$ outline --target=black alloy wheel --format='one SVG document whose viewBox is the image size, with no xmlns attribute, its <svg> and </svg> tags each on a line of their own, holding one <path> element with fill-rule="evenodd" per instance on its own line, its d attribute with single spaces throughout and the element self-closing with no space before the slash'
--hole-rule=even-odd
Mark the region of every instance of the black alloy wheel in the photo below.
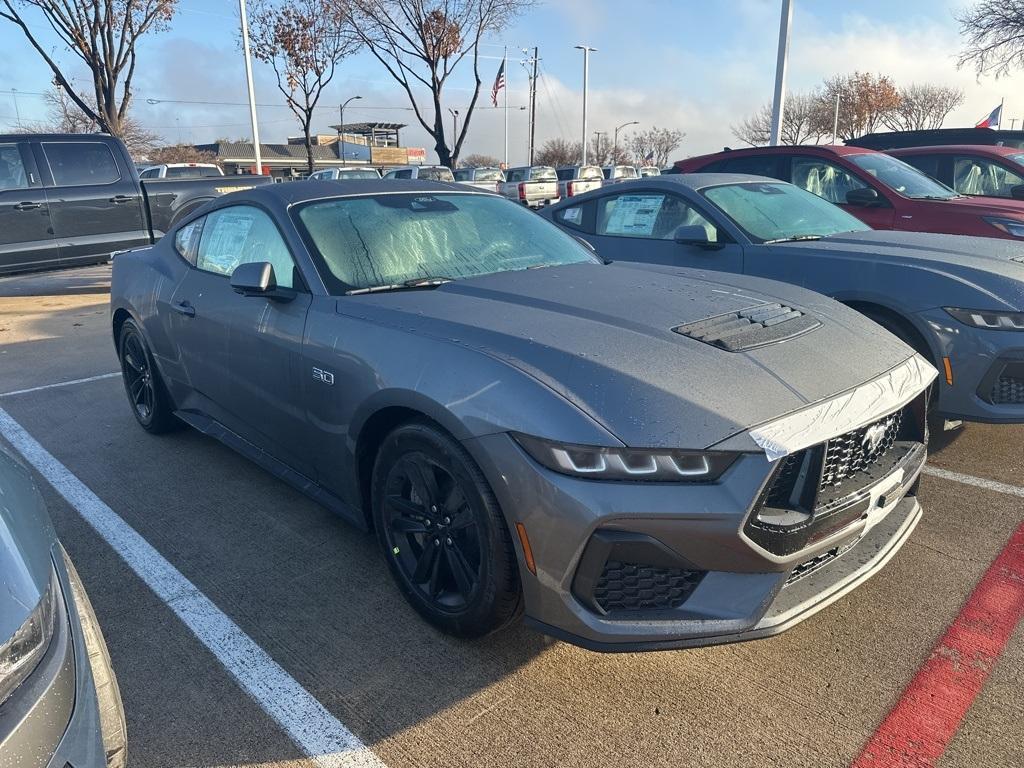
<svg viewBox="0 0 1024 768">
<path fill-rule="evenodd" d="M 503 627 L 518 615 L 522 602 L 517 559 L 508 528 L 494 495 L 481 472 L 462 446 L 431 424 L 413 423 L 401 426 L 386 437 L 378 453 L 373 475 L 373 511 L 377 537 L 396 581 L 411 604 L 429 621 L 448 633 L 464 637 L 479 637 Z"/>
<path fill-rule="evenodd" d="M 165 432 L 175 428 L 179 423 L 173 414 L 173 408 L 159 375 L 153 364 L 145 339 L 134 321 L 126 320 L 121 329 L 119 353 L 125 390 L 137 421 L 146 430 L 155 433 Z"/>
</svg>

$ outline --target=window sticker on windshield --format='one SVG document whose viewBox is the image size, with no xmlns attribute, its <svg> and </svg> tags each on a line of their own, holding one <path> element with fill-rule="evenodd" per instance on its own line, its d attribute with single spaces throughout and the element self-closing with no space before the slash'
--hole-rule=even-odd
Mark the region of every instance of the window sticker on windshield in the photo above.
<svg viewBox="0 0 1024 768">
<path fill-rule="evenodd" d="M 210 234 L 210 241 L 204 245 L 204 265 L 229 274 L 238 263 L 255 222 L 254 217 L 246 212 L 233 212 L 225 211 L 218 217 Z"/>
<path fill-rule="evenodd" d="M 605 228 L 605 234 L 612 234 L 642 236 L 648 236 L 652 234 L 657 217 L 665 198 L 664 195 L 627 195 L 617 198 Z"/>
<path fill-rule="evenodd" d="M 567 223 L 576 225 L 580 225 L 582 220 L 582 208 L 578 206 L 566 209 L 560 214 L 560 218 Z"/>
</svg>

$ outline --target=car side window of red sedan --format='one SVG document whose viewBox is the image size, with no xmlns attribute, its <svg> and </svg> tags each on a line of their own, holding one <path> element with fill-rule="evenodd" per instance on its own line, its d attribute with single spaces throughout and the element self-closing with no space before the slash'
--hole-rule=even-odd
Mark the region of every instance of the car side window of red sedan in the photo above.
<svg viewBox="0 0 1024 768">
<path fill-rule="evenodd" d="M 832 203 L 845 204 L 848 192 L 855 189 L 861 189 L 867 186 L 843 167 L 817 157 L 797 157 L 792 159 L 791 183 Z"/>
<path fill-rule="evenodd" d="M 1024 184 L 1024 177 L 986 158 L 972 155 L 973 156 L 955 156 L 954 161 L 953 186 L 958 193 L 968 195 L 1010 198 L 1012 188 Z"/>
</svg>

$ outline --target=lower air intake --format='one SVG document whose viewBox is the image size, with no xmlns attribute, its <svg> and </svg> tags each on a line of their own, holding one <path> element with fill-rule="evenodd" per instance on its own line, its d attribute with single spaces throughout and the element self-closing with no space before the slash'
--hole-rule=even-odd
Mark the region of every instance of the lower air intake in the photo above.
<svg viewBox="0 0 1024 768">
<path fill-rule="evenodd" d="M 670 568 L 661 568 L 648 565 L 609 560 L 605 565 L 594 591 L 594 601 L 607 613 L 625 610 L 659 610 L 675 608 L 683 604 L 699 583 L 705 572 Z"/>
</svg>

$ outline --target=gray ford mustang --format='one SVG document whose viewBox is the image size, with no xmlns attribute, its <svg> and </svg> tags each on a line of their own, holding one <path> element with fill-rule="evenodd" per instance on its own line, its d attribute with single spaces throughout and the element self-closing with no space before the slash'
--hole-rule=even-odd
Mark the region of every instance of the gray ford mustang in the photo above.
<svg viewBox="0 0 1024 768">
<path fill-rule="evenodd" d="M 945 418 L 1000 423 L 1024 423 L 1024 247 L 1013 241 L 926 233 L 872 230 L 852 215 L 791 184 L 756 176 L 732 174 L 665 175 L 613 186 L 547 209 L 542 214 L 573 234 L 583 237 L 606 259 L 691 267 L 777 279 L 818 291 L 852 306 L 910 344 L 942 371 L 933 410 Z"/>
<path fill-rule="evenodd" d="M 781 631 L 854 588 L 882 566 L 906 540 L 921 515 L 915 484 L 926 454 L 926 391 L 936 371 L 909 347 L 838 302 L 789 285 L 740 276 L 707 277 L 682 268 L 605 264 L 574 239 L 513 203 L 460 186 L 427 182 L 365 181 L 279 185 L 226 196 L 201 210 L 152 247 L 118 255 L 113 266 L 112 327 L 132 411 L 144 429 L 158 433 L 184 422 L 222 441 L 363 528 L 373 528 L 399 588 L 426 619 L 449 633 L 474 637 L 500 628 L 522 612 L 542 631 L 602 650 L 678 647 L 754 638 Z"/>
</svg>

